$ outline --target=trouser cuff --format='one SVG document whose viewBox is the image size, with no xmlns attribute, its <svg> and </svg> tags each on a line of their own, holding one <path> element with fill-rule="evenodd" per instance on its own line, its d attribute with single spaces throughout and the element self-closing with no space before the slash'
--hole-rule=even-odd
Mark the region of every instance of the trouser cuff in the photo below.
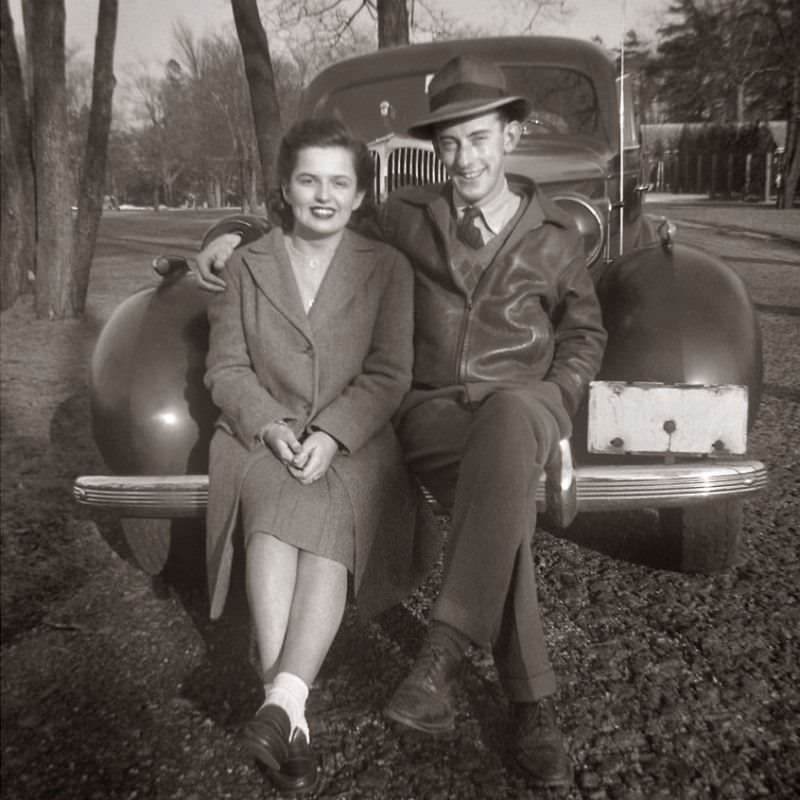
<svg viewBox="0 0 800 800">
<path fill-rule="evenodd" d="M 556 693 L 557 685 L 554 671 L 551 668 L 535 676 L 517 677 L 500 674 L 500 680 L 510 702 L 533 702 Z"/>
<path fill-rule="evenodd" d="M 551 666 L 535 674 L 524 676 L 516 675 L 512 676 L 504 672 L 498 664 L 500 679 L 510 702 L 531 702 L 553 694 L 557 691 L 555 674 Z M 431 614 L 431 621 L 446 624 L 468 637 L 477 646 L 489 650 L 493 649 L 491 632 L 487 629 L 483 630 L 477 625 L 473 615 L 461 606 L 440 597 L 437 601 Z"/>
<path fill-rule="evenodd" d="M 486 626 L 481 625 L 475 614 L 450 600 L 445 599 L 440 596 L 436 602 L 431 613 L 431 620 L 443 623 L 455 629 L 469 638 L 472 643 L 479 647 L 490 649 L 491 645 L 492 631 Z"/>
</svg>

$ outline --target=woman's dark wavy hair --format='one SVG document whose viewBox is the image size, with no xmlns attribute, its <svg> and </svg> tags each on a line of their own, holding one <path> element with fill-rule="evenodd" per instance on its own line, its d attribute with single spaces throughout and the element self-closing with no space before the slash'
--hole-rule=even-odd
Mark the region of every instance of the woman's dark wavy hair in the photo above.
<svg viewBox="0 0 800 800">
<path fill-rule="evenodd" d="M 321 117 L 302 120 L 294 124 L 284 136 L 280 144 L 276 166 L 278 187 L 271 191 L 268 206 L 268 218 L 279 223 L 285 232 L 291 230 L 294 220 L 292 209 L 283 197 L 281 187 L 289 183 L 301 150 L 310 147 L 342 147 L 352 154 L 357 189 L 366 193 L 360 208 L 353 212 L 350 224 L 357 223 L 366 216 L 375 214 L 375 206 L 373 196 L 373 159 L 366 144 L 354 135 L 342 121 L 334 117 Z"/>
</svg>

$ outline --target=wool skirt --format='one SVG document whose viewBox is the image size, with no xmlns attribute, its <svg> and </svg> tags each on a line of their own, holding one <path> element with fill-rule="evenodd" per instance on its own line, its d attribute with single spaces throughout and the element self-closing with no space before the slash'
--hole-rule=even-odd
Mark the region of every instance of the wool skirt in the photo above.
<svg viewBox="0 0 800 800">
<path fill-rule="evenodd" d="M 240 499 L 240 508 L 245 545 L 255 533 L 269 534 L 292 546 L 341 563 L 352 573 L 354 569 L 354 516 L 349 496 L 344 485 L 335 470 L 336 458 L 323 477 L 309 485 L 300 484 L 272 454 L 268 453 L 251 465 L 243 481 Z"/>
</svg>

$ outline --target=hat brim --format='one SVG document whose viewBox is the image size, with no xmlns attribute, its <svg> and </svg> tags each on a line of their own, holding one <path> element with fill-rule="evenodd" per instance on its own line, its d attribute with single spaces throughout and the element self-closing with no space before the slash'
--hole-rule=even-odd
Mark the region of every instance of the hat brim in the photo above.
<svg viewBox="0 0 800 800">
<path fill-rule="evenodd" d="M 456 102 L 445 105 L 419 120 L 408 129 L 408 134 L 413 137 L 432 140 L 435 127 L 443 123 L 478 116 L 507 106 L 512 119 L 522 122 L 531 111 L 531 105 L 528 100 L 520 96 L 510 96 L 488 101 L 477 101 L 473 100 Z"/>
</svg>

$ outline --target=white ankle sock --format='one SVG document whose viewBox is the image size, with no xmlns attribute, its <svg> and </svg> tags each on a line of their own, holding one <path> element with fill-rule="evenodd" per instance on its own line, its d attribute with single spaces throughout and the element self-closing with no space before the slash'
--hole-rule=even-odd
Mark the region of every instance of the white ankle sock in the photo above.
<svg viewBox="0 0 800 800">
<path fill-rule="evenodd" d="M 288 715 L 291 727 L 290 739 L 296 729 L 301 730 L 309 740 L 308 725 L 305 716 L 305 705 L 309 690 L 305 682 L 296 675 L 286 672 L 279 672 L 270 684 L 265 684 L 265 704 L 274 704 L 284 709 Z"/>
</svg>

